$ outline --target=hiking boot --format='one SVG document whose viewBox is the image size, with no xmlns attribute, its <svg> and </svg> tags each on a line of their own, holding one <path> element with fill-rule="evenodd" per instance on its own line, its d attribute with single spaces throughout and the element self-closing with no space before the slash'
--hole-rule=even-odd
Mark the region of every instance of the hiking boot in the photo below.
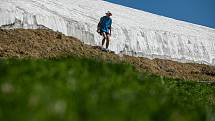
<svg viewBox="0 0 215 121">
<path fill-rule="evenodd" d="M 107 48 L 106 47 L 106 52 L 110 52 L 111 51 Z"/>
<path fill-rule="evenodd" d="M 104 48 L 100 49 L 103 51 L 106 51 L 106 49 Z"/>
</svg>

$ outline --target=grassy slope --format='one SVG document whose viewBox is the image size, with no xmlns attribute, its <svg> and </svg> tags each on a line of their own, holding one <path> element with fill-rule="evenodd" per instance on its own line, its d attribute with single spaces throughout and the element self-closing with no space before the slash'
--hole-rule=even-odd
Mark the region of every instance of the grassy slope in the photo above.
<svg viewBox="0 0 215 121">
<path fill-rule="evenodd" d="M 72 37 L 68 37 L 60 33 L 49 30 L 44 29 L 32 30 L 19 29 L 9 30 L 4 30 L 0 29 L 0 57 L 7 58 L 15 57 L 16 58 L 55 58 L 61 56 L 75 56 L 87 58 L 92 59 L 98 59 L 106 61 L 112 61 L 118 63 L 124 62 L 132 64 L 135 68 L 141 72 L 149 72 L 157 75 L 161 75 L 166 77 L 177 78 L 185 80 L 206 81 L 215 81 L 215 66 L 210 66 L 201 64 L 189 63 L 181 63 L 173 61 L 168 60 L 156 59 L 151 60 L 143 57 L 136 57 L 128 56 L 121 54 L 120 56 L 112 53 L 108 53 L 101 51 L 98 47 L 94 47 L 87 45 L 83 43 L 79 40 Z"/>
<path fill-rule="evenodd" d="M 145 73 L 146 74 L 137 73 L 132 66 L 125 64 L 104 63 L 99 61 L 85 59 L 73 58 L 66 58 L 68 59 L 45 60 L 0 60 L 0 121 L 57 121 L 61 120 L 70 121 L 207 121 L 214 121 L 213 117 L 215 114 L 215 86 L 211 85 L 189 82 L 164 78 Z"/>
</svg>

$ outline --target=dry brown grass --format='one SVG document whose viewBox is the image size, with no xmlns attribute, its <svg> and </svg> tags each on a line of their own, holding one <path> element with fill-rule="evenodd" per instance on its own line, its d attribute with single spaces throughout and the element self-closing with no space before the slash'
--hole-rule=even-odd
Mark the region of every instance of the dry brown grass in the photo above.
<svg viewBox="0 0 215 121">
<path fill-rule="evenodd" d="M 72 37 L 68 37 L 60 33 L 54 32 L 50 30 L 41 29 L 37 30 L 26 30 L 22 29 L 10 30 L 4 30 L 0 29 L 0 57 L 5 58 L 9 58 L 13 57 L 18 58 L 52 58 L 66 56 L 75 56 L 94 59 L 97 59 L 105 61 L 109 61 L 117 63 L 124 62 L 132 64 L 139 71 L 147 71 L 159 75 L 167 77 L 183 79 L 187 80 L 210 81 L 215 81 L 215 67 L 202 64 L 185 63 L 181 63 L 173 61 L 167 60 L 157 59 L 151 60 L 146 58 L 140 57 L 138 58 L 125 55 L 122 57 L 113 53 L 108 53 L 101 51 L 98 47 L 94 47 L 87 45 L 83 43 L 77 39 Z"/>
</svg>

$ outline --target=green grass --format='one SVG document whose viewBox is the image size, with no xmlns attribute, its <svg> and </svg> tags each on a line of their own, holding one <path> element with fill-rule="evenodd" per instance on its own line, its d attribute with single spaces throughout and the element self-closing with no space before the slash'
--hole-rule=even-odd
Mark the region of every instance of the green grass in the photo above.
<svg viewBox="0 0 215 121">
<path fill-rule="evenodd" d="M 187 81 L 175 80 L 161 77 L 146 73 L 143 74 L 136 72 L 132 66 L 125 64 L 119 64 L 105 63 L 98 61 L 85 59 L 73 58 L 49 60 L 20 60 L 12 59 L 0 60 L 0 121 L 215 121 L 215 85 L 203 84 Z"/>
</svg>

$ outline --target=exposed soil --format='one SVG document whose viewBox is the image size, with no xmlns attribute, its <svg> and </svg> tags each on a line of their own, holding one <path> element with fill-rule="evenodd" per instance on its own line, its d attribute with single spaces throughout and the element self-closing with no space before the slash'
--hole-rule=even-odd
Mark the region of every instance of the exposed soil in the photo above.
<svg viewBox="0 0 215 121">
<path fill-rule="evenodd" d="M 75 56 L 87 58 L 96 59 L 107 61 L 116 62 L 114 63 L 124 62 L 132 64 L 138 71 L 145 72 L 150 72 L 154 74 L 163 76 L 167 77 L 183 79 L 187 80 L 208 81 L 215 81 L 215 67 L 202 64 L 185 63 L 181 63 L 173 61 L 167 60 L 157 59 L 151 60 L 146 58 L 140 57 L 134 57 L 125 55 L 121 56 L 117 55 L 113 53 L 109 53 L 101 51 L 99 47 L 94 47 L 87 45 L 83 43 L 77 39 L 72 37 L 68 37 L 60 33 L 45 29 L 31 30 L 18 29 L 12 30 L 4 30 L 0 29 L 0 57 L 3 58 L 52 58 L 66 56 Z"/>
</svg>

